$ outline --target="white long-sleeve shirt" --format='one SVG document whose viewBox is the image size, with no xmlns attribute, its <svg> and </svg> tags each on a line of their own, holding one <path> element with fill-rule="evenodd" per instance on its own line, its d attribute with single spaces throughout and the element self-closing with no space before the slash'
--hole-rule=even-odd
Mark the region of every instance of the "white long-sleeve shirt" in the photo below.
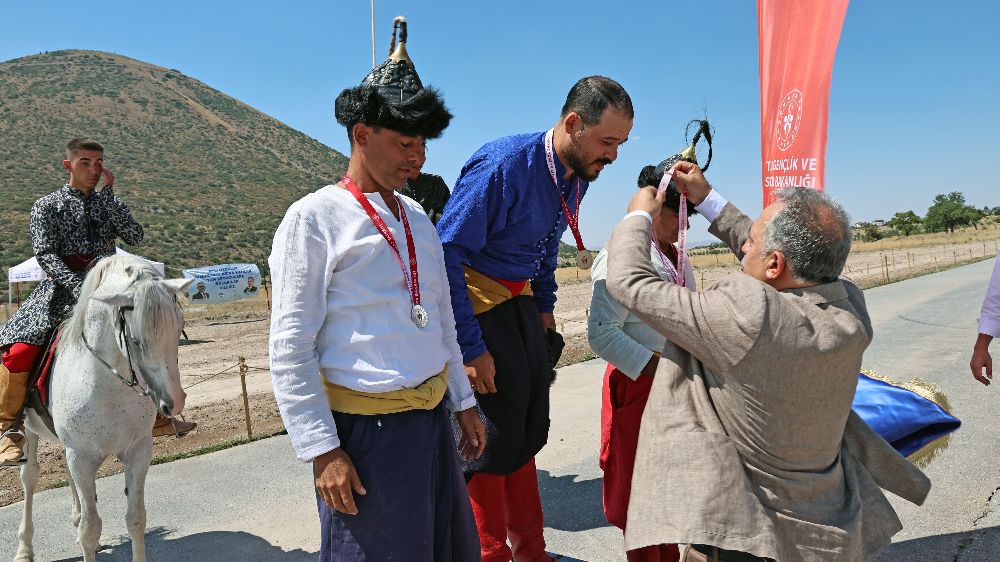
<svg viewBox="0 0 1000 562">
<path fill-rule="evenodd" d="M 996 338 L 1000 336 L 1000 252 L 998 254 L 982 307 L 981 316 L 978 321 L 979 327 L 979 333 L 989 335 Z"/>
<path fill-rule="evenodd" d="M 655 352 L 662 352 L 666 338 L 643 322 L 633 313 L 612 298 L 606 287 L 607 267 L 607 251 L 605 247 L 595 259 L 591 271 L 593 288 L 590 312 L 588 318 L 588 341 L 593 351 L 630 378 L 636 380 Z M 694 273 L 689 260 L 685 260 L 684 267 L 685 286 L 697 291 Z M 667 270 L 651 247 L 651 259 L 654 267 L 662 278 L 668 279 Z"/>
<path fill-rule="evenodd" d="M 637 379 L 654 352 L 662 351 L 666 338 L 645 324 L 635 315 L 613 299 L 607 291 L 605 283 L 607 272 L 607 252 L 603 249 L 592 265 L 593 290 L 590 313 L 588 319 L 588 341 L 595 353 L 610 363 L 633 380 Z M 713 189 L 706 198 L 695 209 L 711 223 L 716 219 L 728 201 Z M 685 263 L 685 286 L 696 291 L 696 283 L 691 263 L 689 259 Z M 666 278 L 666 269 L 655 254 L 650 259 L 660 276 Z M 642 215 L 652 222 L 652 216 L 644 211 L 633 211 L 626 216 Z"/>
<path fill-rule="evenodd" d="M 454 412 L 475 406 L 475 398 L 465 373 L 456 333 L 441 244 L 434 227 L 419 205 L 411 199 L 401 196 L 411 228 L 418 260 L 421 303 L 429 313 L 430 323 L 421 329 L 410 320 L 411 299 L 403 274 L 393 250 L 349 191 L 330 184 L 291 205 L 275 234 L 269 261 L 274 293 L 269 345 L 272 380 L 277 403 L 298 459 L 306 462 L 341 445 L 324 389 L 323 379 L 351 389 L 368 392 L 386 392 L 415 387 L 448 366 L 447 406 Z M 408 271 L 409 258 L 404 230 L 378 193 L 364 194 L 391 230 Z"/>
</svg>

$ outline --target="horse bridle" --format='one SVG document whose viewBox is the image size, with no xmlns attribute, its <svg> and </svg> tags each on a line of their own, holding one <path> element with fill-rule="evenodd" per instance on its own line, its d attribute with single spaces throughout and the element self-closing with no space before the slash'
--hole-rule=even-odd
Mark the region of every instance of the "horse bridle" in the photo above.
<svg viewBox="0 0 1000 562">
<path fill-rule="evenodd" d="M 99 361 L 117 377 L 121 382 L 134 391 L 140 396 L 151 396 L 149 390 L 141 386 L 133 364 L 129 342 L 129 332 L 125 318 L 125 310 L 134 310 L 134 306 L 121 306 L 118 311 L 118 315 L 119 333 L 118 338 L 120 343 L 125 349 L 127 359 L 129 364 L 130 378 L 126 379 L 117 369 L 102 358 L 86 340 L 85 330 L 82 335 L 82 339 L 85 346 L 95 358 Z"/>
</svg>

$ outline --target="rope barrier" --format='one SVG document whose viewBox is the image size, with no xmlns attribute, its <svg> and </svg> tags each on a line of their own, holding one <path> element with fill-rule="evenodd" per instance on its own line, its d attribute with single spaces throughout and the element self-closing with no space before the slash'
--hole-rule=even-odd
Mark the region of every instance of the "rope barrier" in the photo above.
<svg viewBox="0 0 1000 562">
<path fill-rule="evenodd" d="M 235 364 L 227 368 L 214 374 L 206 376 L 200 380 L 182 388 L 187 389 L 212 379 L 225 373 L 239 366 Z"/>
<path fill-rule="evenodd" d="M 201 379 L 187 386 L 182 387 L 183 389 L 187 389 L 212 379 L 228 372 L 235 368 L 240 367 L 239 363 L 234 364 L 223 370 L 213 374 L 205 376 Z M 265 371 L 270 371 L 270 369 L 266 368 L 251 366 L 245 366 L 248 370 Z M 198 376 L 203 376 L 201 375 L 182 375 L 191 377 Z"/>
<path fill-rule="evenodd" d="M 182 387 L 183 389 L 187 389 L 212 379 L 228 372 L 238 367 L 241 367 L 241 363 L 238 362 L 216 373 L 209 375 L 181 375 L 185 377 L 204 377 L 199 380 L 187 386 Z M 265 371 L 270 371 L 270 369 L 261 367 L 249 366 L 244 363 L 242 367 L 248 370 Z"/>
</svg>

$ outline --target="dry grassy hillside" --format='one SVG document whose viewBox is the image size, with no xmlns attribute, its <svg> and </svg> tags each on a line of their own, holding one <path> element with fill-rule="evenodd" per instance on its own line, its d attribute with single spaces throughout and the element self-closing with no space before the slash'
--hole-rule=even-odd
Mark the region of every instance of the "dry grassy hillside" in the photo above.
<svg viewBox="0 0 1000 562">
<path fill-rule="evenodd" d="M 26 223 L 32 201 L 62 185 L 66 177 L 61 165 L 65 143 L 74 136 L 90 136 L 105 143 L 107 164 L 117 175 L 116 189 L 146 229 L 146 243 L 132 250 L 177 268 L 233 261 L 263 262 L 273 232 L 288 205 L 306 192 L 340 178 L 347 166 L 345 156 L 245 104 L 177 71 L 108 53 L 88 51 L 59 51 L 0 62 L 0 193 L 0 266 L 8 266 L 32 256 Z"/>
</svg>

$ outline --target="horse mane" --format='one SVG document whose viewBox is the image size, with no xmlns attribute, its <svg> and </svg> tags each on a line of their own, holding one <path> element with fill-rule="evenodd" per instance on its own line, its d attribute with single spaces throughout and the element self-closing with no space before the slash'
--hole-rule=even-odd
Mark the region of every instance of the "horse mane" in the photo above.
<svg viewBox="0 0 1000 562">
<path fill-rule="evenodd" d="M 114 255 L 102 259 L 89 271 L 84 280 L 79 297 L 70 318 L 65 322 L 57 351 L 61 351 L 72 342 L 79 342 L 82 338 L 91 297 L 96 294 L 105 293 L 113 294 L 123 292 L 138 281 L 162 279 L 161 275 L 148 263 L 133 256 L 121 255 Z"/>
<path fill-rule="evenodd" d="M 170 334 L 175 340 L 180 334 L 181 313 L 175 292 L 165 284 L 152 279 L 141 279 L 134 284 L 134 300 L 133 321 L 130 328 L 135 331 L 132 335 L 140 342 L 140 346 L 145 347 L 155 341 L 154 334 Z"/>
</svg>

